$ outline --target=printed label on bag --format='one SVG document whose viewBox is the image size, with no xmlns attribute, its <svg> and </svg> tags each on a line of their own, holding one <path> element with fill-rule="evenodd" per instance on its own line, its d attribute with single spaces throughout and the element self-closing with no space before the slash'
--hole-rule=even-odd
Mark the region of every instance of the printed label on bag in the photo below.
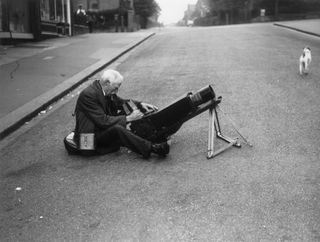
<svg viewBox="0 0 320 242">
<path fill-rule="evenodd" d="M 94 134 L 92 133 L 81 133 L 80 136 L 80 149 L 83 150 L 93 150 L 95 149 L 94 144 Z"/>
</svg>

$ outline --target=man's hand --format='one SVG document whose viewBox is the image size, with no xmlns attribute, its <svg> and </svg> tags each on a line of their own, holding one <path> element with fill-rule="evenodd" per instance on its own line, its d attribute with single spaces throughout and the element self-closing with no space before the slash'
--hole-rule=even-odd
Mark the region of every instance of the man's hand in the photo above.
<svg viewBox="0 0 320 242">
<path fill-rule="evenodd" d="M 148 111 L 146 112 L 157 111 L 158 109 L 159 108 L 155 106 L 150 104 L 145 103 L 141 103 L 141 106 L 146 110 Z"/>
<path fill-rule="evenodd" d="M 138 110 L 134 110 L 130 115 L 126 116 L 127 123 L 128 122 L 129 122 L 139 119 L 143 117 L 143 113 L 142 112 Z"/>
</svg>

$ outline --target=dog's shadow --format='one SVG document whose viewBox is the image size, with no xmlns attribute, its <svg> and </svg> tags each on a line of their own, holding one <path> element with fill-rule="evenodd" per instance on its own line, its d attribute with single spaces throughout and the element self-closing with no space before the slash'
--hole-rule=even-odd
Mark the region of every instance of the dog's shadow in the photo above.
<svg viewBox="0 0 320 242">
<path fill-rule="evenodd" d="M 297 77 L 301 80 L 308 81 L 309 80 L 313 80 L 314 79 L 312 74 L 310 71 L 307 73 L 300 74 L 298 71 L 297 75 L 300 77 Z"/>
</svg>

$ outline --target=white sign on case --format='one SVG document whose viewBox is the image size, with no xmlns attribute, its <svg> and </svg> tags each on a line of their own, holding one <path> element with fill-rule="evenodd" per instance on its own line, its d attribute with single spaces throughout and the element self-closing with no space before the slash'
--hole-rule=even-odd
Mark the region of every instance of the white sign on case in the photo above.
<svg viewBox="0 0 320 242">
<path fill-rule="evenodd" d="M 81 133 L 80 136 L 80 149 L 83 150 L 93 150 L 95 149 L 94 142 L 94 133 Z"/>
</svg>

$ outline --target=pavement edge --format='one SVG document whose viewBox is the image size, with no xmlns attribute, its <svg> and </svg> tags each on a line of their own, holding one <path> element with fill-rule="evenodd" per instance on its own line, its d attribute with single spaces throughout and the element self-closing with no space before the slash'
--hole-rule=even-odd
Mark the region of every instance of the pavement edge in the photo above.
<svg viewBox="0 0 320 242">
<path fill-rule="evenodd" d="M 18 129 L 26 122 L 30 120 L 34 117 L 40 112 L 58 100 L 83 83 L 91 76 L 95 74 L 103 69 L 107 66 L 145 41 L 155 35 L 155 32 L 149 34 L 141 40 L 134 44 L 122 50 L 114 56 L 112 58 L 99 61 L 73 76 L 54 88 L 34 99 L 29 102 L 23 106 L 13 111 L 4 117 L 0 119 L 0 141 Z"/>
<path fill-rule="evenodd" d="M 285 25 L 276 23 L 275 23 L 272 25 L 285 28 L 297 31 L 303 33 L 315 36 L 320 37 L 320 35 L 319 34 L 308 31 L 307 31 L 297 28 Z"/>
</svg>

